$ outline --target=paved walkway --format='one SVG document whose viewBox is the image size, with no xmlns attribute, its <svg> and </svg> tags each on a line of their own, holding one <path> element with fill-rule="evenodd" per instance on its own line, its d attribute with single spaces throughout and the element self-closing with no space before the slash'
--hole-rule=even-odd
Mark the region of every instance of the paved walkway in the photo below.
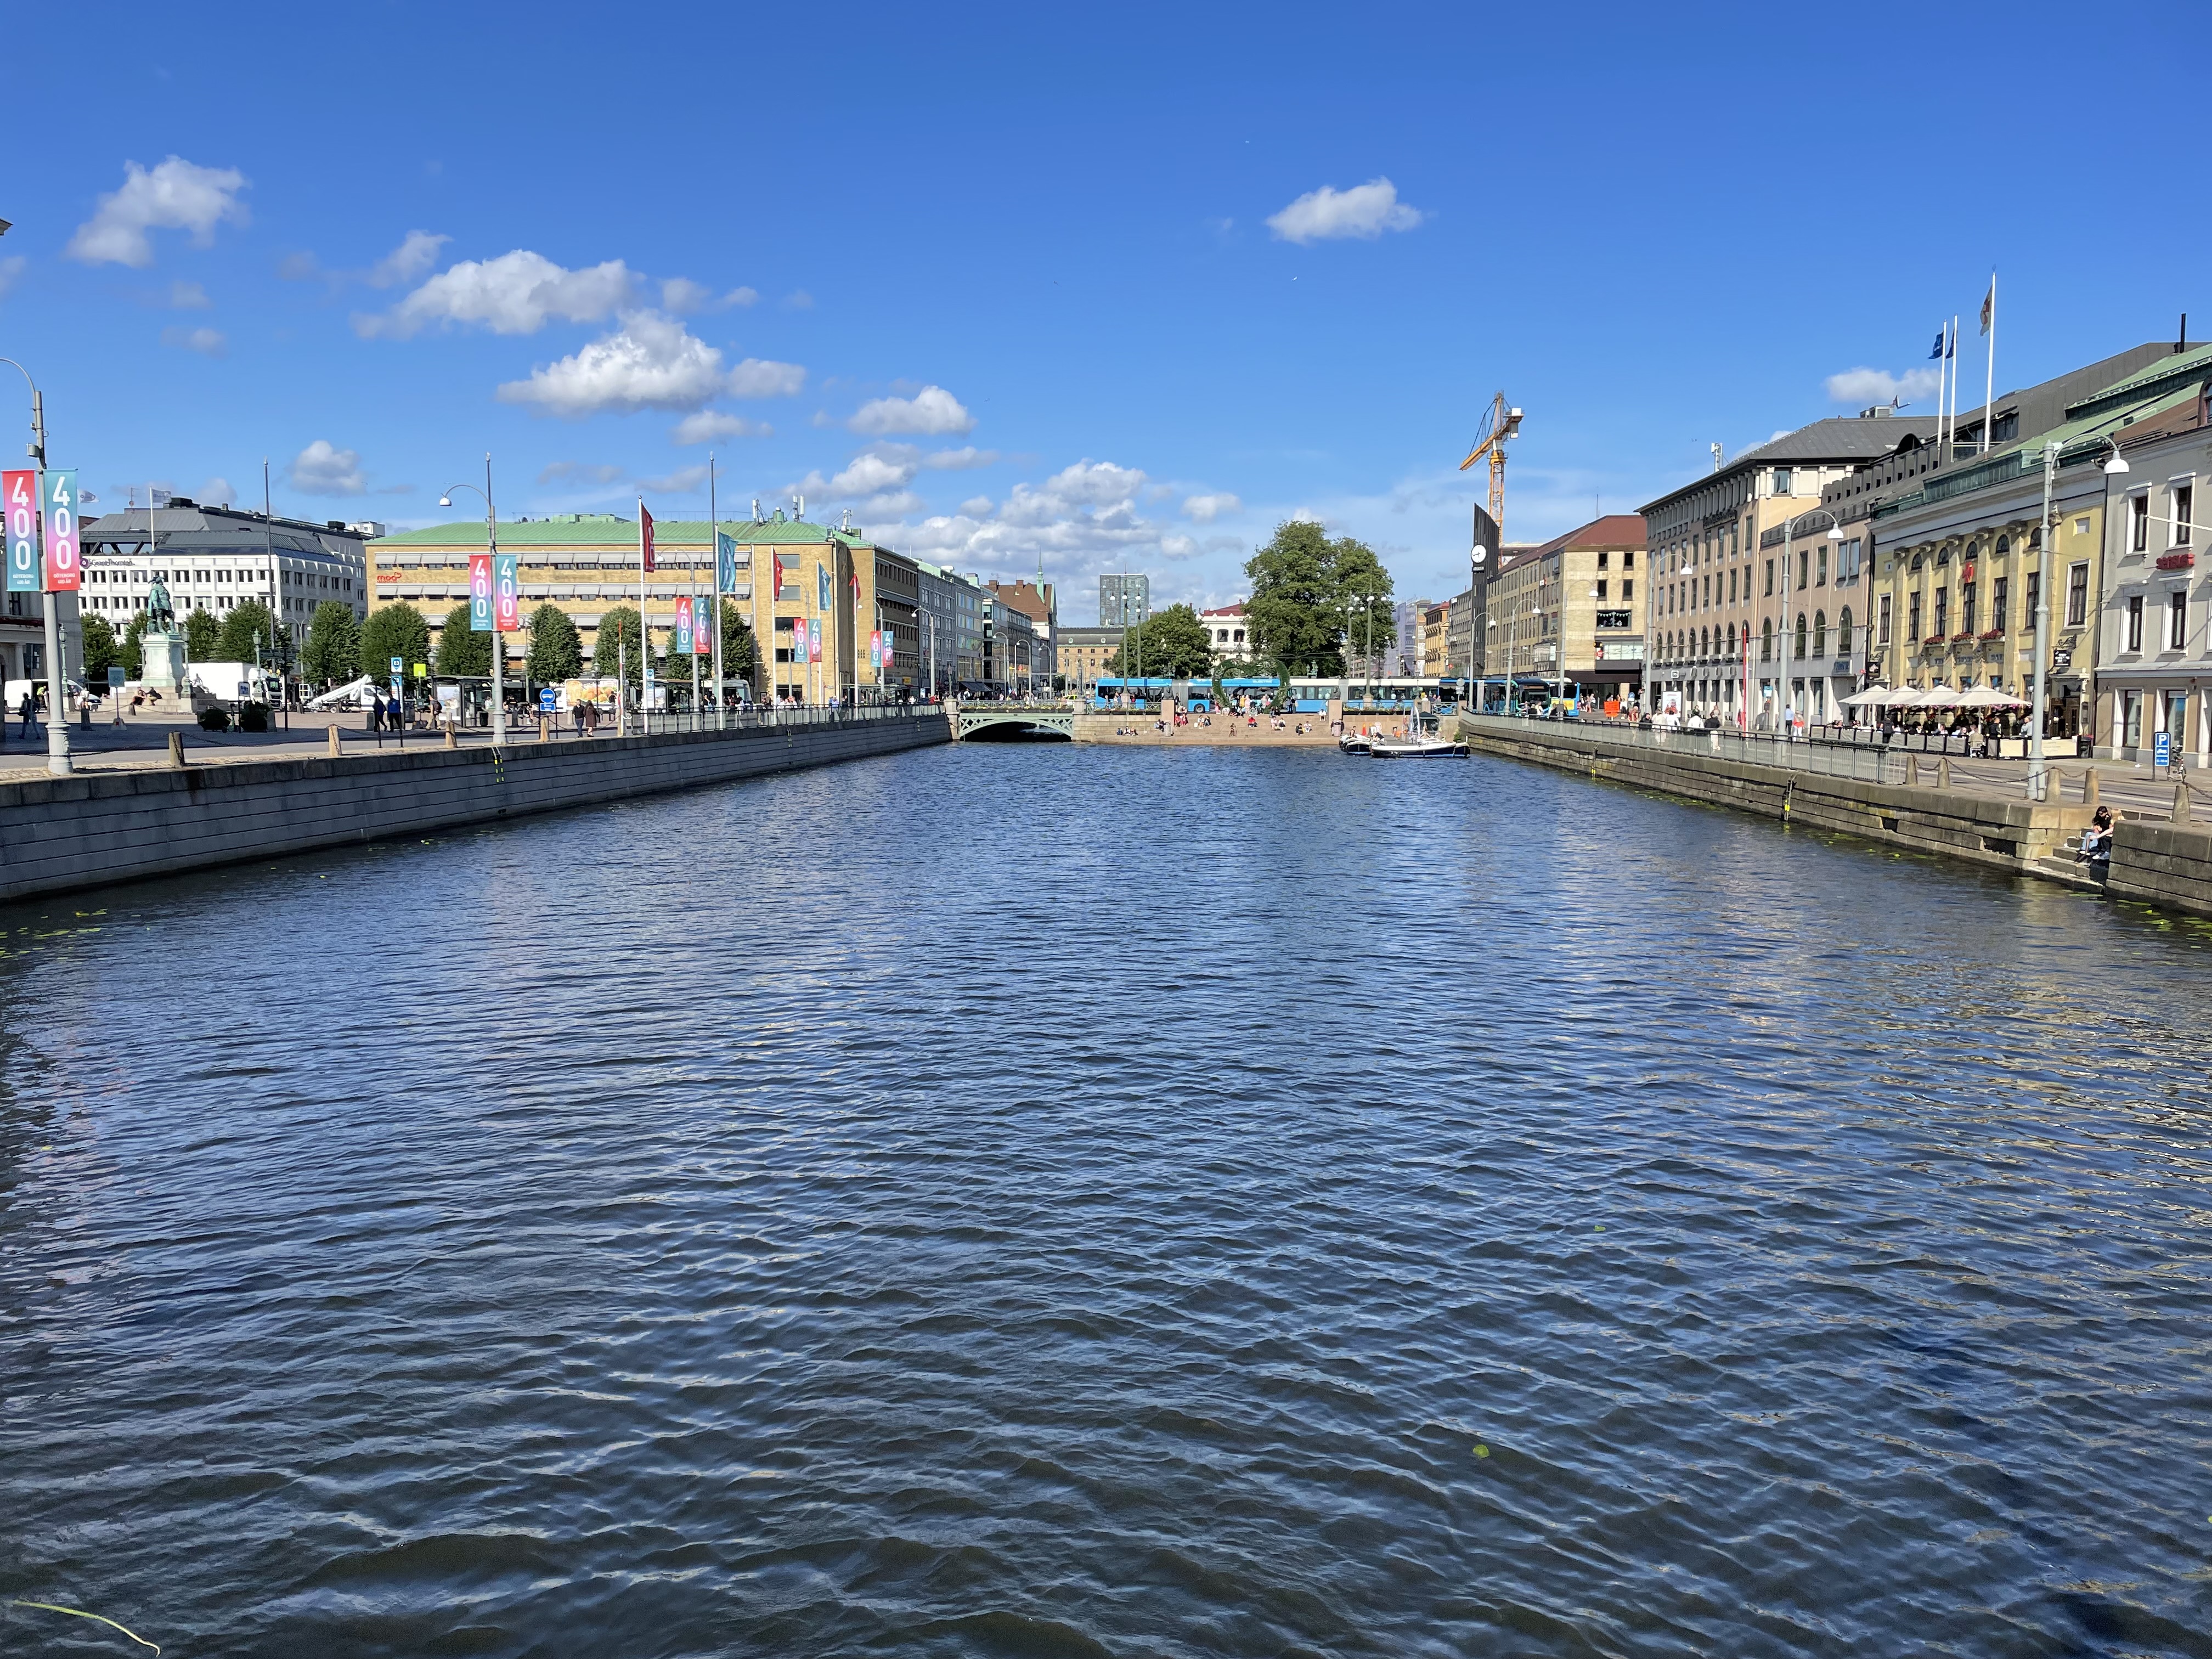
<svg viewBox="0 0 2212 1659">
<path fill-rule="evenodd" d="M 293 714 L 290 724 L 264 733 L 206 732 L 190 719 L 143 714 L 118 727 L 96 715 L 90 729 L 74 723 L 68 728 L 74 769 L 88 774 L 167 766 L 170 734 L 180 733 L 189 764 L 214 764 L 325 756 L 328 752 L 327 727 L 337 724 L 345 753 L 443 748 L 443 732 L 428 731 L 377 734 L 366 730 L 360 713 L 336 715 L 319 712 Z M 23 738 L 21 720 L 9 720 L 0 744 L 0 783 L 46 778 L 47 742 L 43 725 L 35 738 Z M 491 732 L 487 729 L 461 731 L 458 740 L 463 747 L 488 746 Z M 537 743 L 535 722 L 510 729 L 510 744 Z M 578 741 L 572 724 L 559 721 L 553 729 L 555 741 Z M 611 724 L 601 727 L 601 738 L 614 736 Z"/>
</svg>

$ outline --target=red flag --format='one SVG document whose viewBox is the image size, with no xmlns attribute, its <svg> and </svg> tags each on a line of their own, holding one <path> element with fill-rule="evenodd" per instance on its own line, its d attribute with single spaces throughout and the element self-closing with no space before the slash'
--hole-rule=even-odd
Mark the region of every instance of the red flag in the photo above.
<svg viewBox="0 0 2212 1659">
<path fill-rule="evenodd" d="M 779 597 L 783 582 L 785 567 L 780 553 L 773 553 L 772 557 L 775 580 L 771 599 Z"/>
<path fill-rule="evenodd" d="M 641 569 L 650 573 L 655 568 L 654 556 L 653 520 L 641 499 L 639 505 Z"/>
</svg>

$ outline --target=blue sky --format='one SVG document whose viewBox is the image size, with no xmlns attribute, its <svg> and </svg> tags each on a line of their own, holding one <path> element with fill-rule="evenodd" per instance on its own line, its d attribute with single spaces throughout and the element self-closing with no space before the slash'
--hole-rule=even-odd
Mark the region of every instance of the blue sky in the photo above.
<svg viewBox="0 0 2212 1659">
<path fill-rule="evenodd" d="M 890 544 L 992 576 L 1045 572 L 1065 587 L 1064 618 L 1090 621 L 1100 570 L 1146 568 L 1164 596 L 1218 603 L 1242 592 L 1241 561 L 1280 519 L 1303 512 L 1378 547 L 1405 598 L 1457 590 L 1479 477 L 1455 471 L 1494 389 L 1528 411 L 1508 474 L 1507 536 L 1525 540 L 1640 504 L 1729 451 L 1863 400 L 1831 395 L 1831 376 L 1919 371 L 1940 317 L 1960 313 L 1967 386 L 1983 380 L 1972 313 L 1998 268 L 2000 389 L 2191 325 L 2212 336 L 2199 131 L 2210 13 L 2201 6 L 2008 7 L 1996 28 L 1802 8 L 1124 8 L 1109 15 L 1060 8 L 456 8 L 398 3 L 341 9 L 88 7 L 21 38 L 0 266 L 0 352 L 27 362 L 46 392 L 53 457 L 110 502 L 133 480 L 258 501 L 266 455 L 280 512 L 437 523 L 439 490 L 494 456 L 503 512 L 703 513 L 706 454 L 716 451 L 725 513 L 805 492 L 810 517 L 853 516 Z M 31 119 L 39 88 L 72 83 L 67 113 Z"/>
</svg>

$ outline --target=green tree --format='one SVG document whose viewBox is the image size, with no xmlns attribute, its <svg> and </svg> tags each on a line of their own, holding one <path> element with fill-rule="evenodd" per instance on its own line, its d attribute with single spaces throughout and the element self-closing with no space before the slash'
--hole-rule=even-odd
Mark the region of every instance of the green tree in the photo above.
<svg viewBox="0 0 2212 1659">
<path fill-rule="evenodd" d="M 143 670 L 143 641 L 146 626 L 146 614 L 142 611 L 135 614 L 125 631 L 119 647 L 119 658 L 129 678 L 136 680 L 142 677 Z"/>
<path fill-rule="evenodd" d="M 403 662 L 403 673 L 412 676 L 414 664 L 429 660 L 428 628 L 426 620 L 414 606 L 403 601 L 386 605 L 372 612 L 361 630 L 360 655 L 366 672 L 380 680 L 387 678 L 389 659 L 397 657 Z"/>
<path fill-rule="evenodd" d="M 1210 632 L 1189 605 L 1182 603 L 1157 612 L 1139 628 L 1130 647 L 1133 674 L 1140 670 L 1143 677 L 1176 678 L 1208 673 L 1213 662 Z M 1122 673 L 1121 650 L 1108 658 L 1107 672 L 1117 676 Z"/>
<path fill-rule="evenodd" d="M 318 605 L 311 618 L 308 635 L 302 655 L 303 673 L 311 682 L 327 686 L 349 682 L 361 673 L 361 633 L 351 604 L 327 599 Z"/>
<path fill-rule="evenodd" d="M 1363 641 L 1370 620 L 1378 647 L 1391 636 L 1382 619 L 1389 616 L 1393 584 L 1370 548 L 1350 537 L 1329 540 L 1321 526 L 1310 520 L 1294 520 L 1279 524 L 1271 542 L 1257 550 L 1245 567 L 1253 591 L 1244 607 L 1247 625 L 1256 654 L 1285 679 L 1293 675 L 1342 673 L 1347 636 Z"/>
<path fill-rule="evenodd" d="M 193 662 L 210 662 L 221 660 L 216 647 L 221 636 L 221 625 L 213 615 L 204 607 L 197 607 L 185 618 L 185 632 L 188 659 Z"/>
<path fill-rule="evenodd" d="M 273 616 L 267 605 L 259 600 L 246 600 L 235 606 L 223 618 L 214 660 L 252 663 L 258 653 L 264 662 L 276 659 L 278 641 Z"/>
<path fill-rule="evenodd" d="M 640 649 L 641 615 L 635 607 L 618 605 L 603 613 L 595 638 L 592 660 L 595 673 L 602 677 L 614 678 L 621 663 L 627 684 L 634 690 L 642 690 L 642 659 Z"/>
<path fill-rule="evenodd" d="M 103 616 L 94 613 L 83 615 L 81 619 L 82 659 L 82 680 L 88 688 L 95 689 L 106 685 L 108 669 L 120 661 L 120 652 L 112 627 Z"/>
<path fill-rule="evenodd" d="M 465 601 L 453 606 L 446 615 L 441 626 L 435 663 L 436 671 L 440 675 L 488 677 L 491 672 L 493 633 L 474 631 L 471 626 L 471 605 Z"/>
<path fill-rule="evenodd" d="M 530 639 L 525 669 L 530 681 L 541 684 L 557 684 L 579 675 L 581 671 L 581 646 L 580 635 L 571 617 L 558 605 L 546 601 L 532 613 L 530 622 Z"/>
<path fill-rule="evenodd" d="M 726 680 L 750 679 L 754 673 L 757 653 L 757 640 L 738 603 L 726 598 L 721 601 L 720 619 L 723 661 Z"/>
</svg>

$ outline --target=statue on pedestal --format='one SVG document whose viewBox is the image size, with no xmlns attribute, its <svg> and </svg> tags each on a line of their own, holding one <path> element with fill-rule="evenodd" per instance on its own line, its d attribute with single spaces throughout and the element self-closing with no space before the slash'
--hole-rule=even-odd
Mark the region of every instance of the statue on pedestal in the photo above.
<svg viewBox="0 0 2212 1659">
<path fill-rule="evenodd" d="M 148 599 L 142 639 L 143 664 L 140 680 L 143 686 L 167 693 L 182 694 L 188 685 L 186 643 L 167 586 L 158 577 L 154 582 Z"/>
</svg>

